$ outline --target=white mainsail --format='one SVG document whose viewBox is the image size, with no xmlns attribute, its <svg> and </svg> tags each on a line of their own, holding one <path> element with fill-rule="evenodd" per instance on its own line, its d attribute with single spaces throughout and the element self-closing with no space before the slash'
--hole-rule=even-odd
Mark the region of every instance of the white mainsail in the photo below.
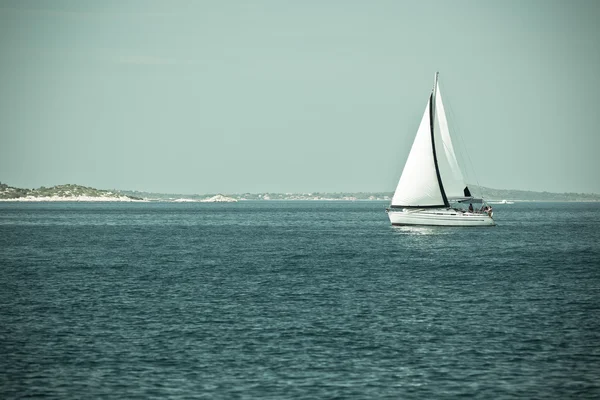
<svg viewBox="0 0 600 400">
<path fill-rule="evenodd" d="M 422 207 L 440 206 L 444 207 L 444 201 L 438 180 L 433 159 L 430 117 L 430 105 L 431 101 L 428 101 L 423 117 L 401 176 L 392 200 L 392 206 Z"/>
<path fill-rule="evenodd" d="M 436 90 L 436 104 L 435 108 L 436 122 L 434 131 L 438 166 L 443 184 L 444 191 L 448 199 L 465 198 L 464 189 L 466 186 L 462 173 L 457 161 L 449 130 L 441 94 L 438 83 Z"/>
<path fill-rule="evenodd" d="M 449 130 L 439 85 L 436 78 L 435 85 L 427 105 L 419 128 L 392 200 L 392 207 L 448 207 L 448 200 L 465 198 L 465 182 L 455 154 Z M 433 103 L 433 127 L 431 121 L 430 108 Z"/>
</svg>

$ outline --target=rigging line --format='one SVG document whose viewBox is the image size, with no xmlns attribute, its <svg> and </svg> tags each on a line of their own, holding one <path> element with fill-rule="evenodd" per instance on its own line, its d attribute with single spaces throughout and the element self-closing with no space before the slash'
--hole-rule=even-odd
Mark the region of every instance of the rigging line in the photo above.
<svg viewBox="0 0 600 400">
<path fill-rule="evenodd" d="M 452 126 L 454 127 L 453 131 L 457 134 L 456 135 L 459 139 L 462 148 L 467 157 L 469 164 L 470 168 L 472 169 L 473 173 L 481 198 L 483 198 L 483 195 L 480 183 L 479 182 L 477 174 L 466 146 L 459 129 L 458 124 L 458 120 L 455 116 L 452 105 L 447 96 L 445 102 L 452 116 L 452 120 L 454 120 L 454 124 Z M 441 84 L 441 86 L 444 86 L 444 92 L 447 92 L 444 84 Z"/>
</svg>

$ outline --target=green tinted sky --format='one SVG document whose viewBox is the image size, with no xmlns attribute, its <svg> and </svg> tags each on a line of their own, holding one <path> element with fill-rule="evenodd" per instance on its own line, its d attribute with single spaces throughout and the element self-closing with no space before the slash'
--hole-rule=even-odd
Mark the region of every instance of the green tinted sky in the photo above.
<svg viewBox="0 0 600 400">
<path fill-rule="evenodd" d="M 453 129 L 457 127 L 482 185 L 499 188 L 600 193 L 599 73 L 600 69 L 600 1 L 255 1 L 0 1 L 0 180 L 13 186 L 30 187 L 75 183 L 104 188 L 193 193 L 336 191 L 394 191 L 422 114 L 437 69 Z"/>
</svg>

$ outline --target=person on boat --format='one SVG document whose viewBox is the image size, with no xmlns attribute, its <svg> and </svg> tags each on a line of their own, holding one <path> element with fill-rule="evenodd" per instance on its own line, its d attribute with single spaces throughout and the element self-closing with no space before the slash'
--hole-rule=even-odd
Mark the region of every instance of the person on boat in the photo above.
<svg viewBox="0 0 600 400">
<path fill-rule="evenodd" d="M 468 209 L 468 211 L 472 213 L 474 209 L 473 208 L 472 202 L 471 204 L 470 202 Z"/>
</svg>

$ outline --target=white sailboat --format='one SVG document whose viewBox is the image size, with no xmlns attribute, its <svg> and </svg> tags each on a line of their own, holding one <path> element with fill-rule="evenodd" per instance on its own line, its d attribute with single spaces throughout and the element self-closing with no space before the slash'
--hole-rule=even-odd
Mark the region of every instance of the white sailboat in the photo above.
<svg viewBox="0 0 600 400">
<path fill-rule="evenodd" d="M 449 226 L 491 226 L 495 225 L 491 208 L 481 199 L 474 198 L 466 185 L 454 151 L 438 83 L 438 73 L 436 73 L 433 90 L 429 97 L 424 114 L 395 192 L 390 206 L 387 210 L 392 225 L 426 225 Z"/>
</svg>

